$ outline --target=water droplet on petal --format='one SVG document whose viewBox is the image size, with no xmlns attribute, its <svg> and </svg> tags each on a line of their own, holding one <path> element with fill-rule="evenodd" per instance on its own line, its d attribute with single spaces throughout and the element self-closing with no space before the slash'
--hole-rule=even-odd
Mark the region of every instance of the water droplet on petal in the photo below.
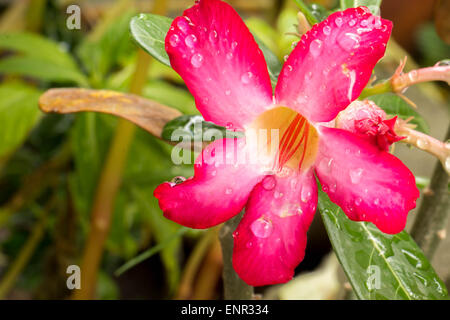
<svg viewBox="0 0 450 320">
<path fill-rule="evenodd" d="M 249 248 L 251 248 L 253 246 L 253 242 L 250 241 L 246 243 L 246 247 Z"/>
<path fill-rule="evenodd" d="M 325 35 L 329 35 L 330 34 L 332 29 L 331 28 L 330 26 L 326 26 L 323 28 L 323 32 Z"/>
<path fill-rule="evenodd" d="M 216 30 L 212 30 L 209 34 L 209 41 L 212 43 L 216 43 L 218 39 L 218 35 Z"/>
<path fill-rule="evenodd" d="M 172 47 L 176 47 L 179 44 L 180 40 L 178 35 L 176 34 L 172 34 L 170 37 L 169 42 Z"/>
<path fill-rule="evenodd" d="M 234 57 L 233 53 L 229 52 L 228 54 L 227 52 L 226 58 L 229 60 L 233 59 L 233 55 Z"/>
<path fill-rule="evenodd" d="M 191 61 L 192 66 L 196 68 L 200 68 L 202 66 L 203 62 L 203 56 L 199 53 L 197 53 L 192 56 Z"/>
<path fill-rule="evenodd" d="M 272 223 L 264 218 L 260 218 L 256 220 L 251 224 L 250 228 L 253 234 L 257 237 L 262 238 L 266 238 L 270 236 L 273 230 L 273 226 Z"/>
<path fill-rule="evenodd" d="M 268 175 L 270 176 L 267 176 L 263 179 L 262 184 L 263 188 L 267 190 L 271 190 L 275 188 L 276 184 L 276 180 L 272 175 Z"/>
<path fill-rule="evenodd" d="M 230 188 L 226 188 L 225 193 L 225 194 L 229 195 L 234 191 Z"/>
<path fill-rule="evenodd" d="M 337 27 L 338 27 L 342 26 L 343 22 L 342 18 L 338 17 L 337 19 L 336 17 L 335 23 Z"/>
<path fill-rule="evenodd" d="M 345 35 L 338 38 L 338 43 L 341 48 L 347 51 L 350 51 L 359 47 L 360 45 L 361 38 L 359 35 L 352 33 L 345 33 Z"/>
<path fill-rule="evenodd" d="M 188 35 L 185 39 L 185 43 L 187 47 L 192 48 L 194 47 L 197 42 L 198 41 L 196 36 L 192 34 Z"/>
<path fill-rule="evenodd" d="M 355 25 L 356 23 L 356 19 L 351 19 L 350 21 L 349 19 L 348 25 L 351 27 Z"/>
<path fill-rule="evenodd" d="M 188 31 L 189 25 L 188 27 L 188 22 L 186 21 L 187 20 L 182 18 L 177 21 L 177 27 L 184 33 L 186 33 Z"/>
<path fill-rule="evenodd" d="M 305 203 L 306 203 L 310 200 L 312 196 L 312 192 L 311 191 L 308 187 L 303 187 L 302 191 L 301 192 L 301 201 Z"/>
<path fill-rule="evenodd" d="M 351 182 L 354 184 L 358 184 L 361 180 L 363 172 L 363 169 L 361 168 L 357 168 L 359 169 L 353 169 L 349 171 Z"/>
<path fill-rule="evenodd" d="M 182 176 L 176 176 L 178 177 L 174 177 L 170 182 L 171 186 L 174 186 L 180 184 L 185 181 L 186 181 L 186 178 Z"/>
<path fill-rule="evenodd" d="M 310 51 L 313 56 L 317 56 L 321 53 L 322 41 L 318 39 L 315 39 L 315 40 L 311 42 L 310 47 Z"/>
<path fill-rule="evenodd" d="M 241 80 L 243 84 L 248 84 L 253 77 L 253 73 L 251 72 L 247 72 L 245 73 L 241 76 Z"/>
<path fill-rule="evenodd" d="M 377 205 L 381 204 L 380 203 L 380 199 L 378 198 L 377 198 L 374 200 L 374 204 Z"/>
<path fill-rule="evenodd" d="M 355 199 L 355 205 L 358 206 L 362 203 L 362 198 L 359 198 L 359 197 Z"/>
</svg>

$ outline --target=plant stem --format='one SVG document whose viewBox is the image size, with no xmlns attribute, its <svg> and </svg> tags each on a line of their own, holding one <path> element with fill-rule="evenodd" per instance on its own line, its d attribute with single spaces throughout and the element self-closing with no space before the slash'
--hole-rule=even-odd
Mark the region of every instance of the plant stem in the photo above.
<svg viewBox="0 0 450 320">
<path fill-rule="evenodd" d="M 224 296 L 226 300 L 248 300 L 253 299 L 254 292 L 253 287 L 245 283 L 237 274 L 234 269 L 232 264 L 233 242 L 233 238 L 232 234 L 241 220 L 242 214 L 239 215 L 225 222 L 219 233 L 219 239 L 222 247 L 223 263 L 223 274 Z"/>
<path fill-rule="evenodd" d="M 426 256 L 431 260 L 441 240 L 445 238 L 445 234 L 449 216 L 450 197 L 449 196 L 449 177 L 441 164 L 437 163 L 429 186 L 430 192 L 426 192 L 412 229 L 411 234 L 417 243 L 422 249 Z M 450 127 L 447 133 L 446 140 L 450 138 Z"/>
<path fill-rule="evenodd" d="M 90 299 L 94 298 L 97 280 L 97 276 L 103 252 L 104 245 L 106 241 L 110 228 L 115 198 L 120 186 L 129 148 L 133 139 L 136 128 L 133 124 L 125 120 L 120 119 L 117 126 L 106 160 L 103 170 L 100 177 L 91 213 L 91 227 L 82 257 L 81 270 L 82 274 L 81 279 L 81 289 L 75 291 L 72 297 L 74 299 Z M 140 93 L 145 83 L 150 62 L 150 56 L 139 49 L 136 67 L 131 83 L 130 92 L 136 94 Z"/>
<path fill-rule="evenodd" d="M 207 231 L 197 243 L 195 247 L 189 257 L 185 266 L 176 297 L 176 298 L 181 300 L 185 299 L 189 299 L 192 295 L 193 288 L 193 284 L 199 268 L 208 250 L 211 246 L 211 244 L 217 236 L 217 228 L 212 228 Z"/>
<path fill-rule="evenodd" d="M 363 99 L 373 95 L 391 92 L 393 92 L 393 89 L 390 81 L 388 80 L 383 82 L 382 82 L 373 86 L 368 87 L 364 88 L 359 98 L 359 99 Z"/>
<path fill-rule="evenodd" d="M 20 275 L 35 251 L 36 248 L 42 239 L 47 223 L 48 210 L 41 213 L 41 218 L 35 225 L 29 237 L 21 249 L 18 255 L 15 259 L 2 279 L 0 285 L 0 300 L 5 298 L 5 297 L 10 291 L 13 287 L 17 279 Z"/>
</svg>

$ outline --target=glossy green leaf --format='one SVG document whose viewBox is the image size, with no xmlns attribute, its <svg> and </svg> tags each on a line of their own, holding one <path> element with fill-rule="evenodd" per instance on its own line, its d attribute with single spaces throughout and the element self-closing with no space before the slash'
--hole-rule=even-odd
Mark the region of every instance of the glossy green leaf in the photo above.
<svg viewBox="0 0 450 320">
<path fill-rule="evenodd" d="M 396 95 L 391 93 L 386 93 L 368 97 L 367 99 L 374 102 L 388 114 L 393 116 L 397 115 L 400 119 L 407 119 L 413 117 L 410 123 L 415 124 L 417 130 L 429 134 L 429 127 L 424 118 L 418 113 L 406 102 L 403 99 Z"/>
<path fill-rule="evenodd" d="M 205 142 L 213 141 L 218 138 L 231 137 L 241 137 L 242 133 L 228 131 L 223 127 L 216 125 L 213 123 L 204 121 L 203 117 L 199 115 L 183 115 L 167 123 L 163 129 L 162 138 L 168 141 L 174 141 L 172 137 L 176 137 L 176 141 L 207 141 Z"/>
<path fill-rule="evenodd" d="M 373 14 L 378 15 L 380 14 L 380 8 L 382 0 L 340 0 L 340 5 L 342 10 L 349 8 L 355 7 L 364 6 L 368 7 Z"/>
<path fill-rule="evenodd" d="M 172 19 L 163 16 L 152 14 L 143 14 L 133 17 L 130 23 L 131 36 L 134 38 L 141 47 L 156 59 L 165 65 L 170 66 L 169 58 L 165 50 L 165 37 L 169 29 L 172 22 Z"/>
<path fill-rule="evenodd" d="M 172 19 L 166 17 L 153 14 L 140 14 L 137 16 L 133 17 L 130 23 L 130 28 L 132 36 L 142 48 L 156 59 L 165 65 L 170 66 L 169 58 L 165 50 L 165 37 L 169 29 L 172 22 Z M 276 81 L 276 80 L 281 69 L 281 64 L 275 54 L 262 43 L 262 41 L 255 39 L 260 47 L 266 59 L 269 71 L 272 81 Z"/>
<path fill-rule="evenodd" d="M 38 102 L 40 91 L 30 86 L 19 83 L 13 83 L 11 84 L 5 83 L 0 86 L 0 158 L 9 154 L 15 150 L 25 139 L 28 133 L 39 119 L 40 112 L 38 108 Z"/>
<path fill-rule="evenodd" d="M 434 271 L 431 265 L 413 239 L 404 231 L 395 235 L 384 234 L 371 223 L 359 222 L 354 222 L 348 219 L 344 213 L 336 204 L 332 203 L 324 192 L 320 191 L 318 206 L 334 250 L 355 292 L 359 299 L 387 299 L 391 300 L 398 299 L 414 300 L 419 299 L 443 299 L 447 297 L 447 290 L 444 284 Z"/>
</svg>

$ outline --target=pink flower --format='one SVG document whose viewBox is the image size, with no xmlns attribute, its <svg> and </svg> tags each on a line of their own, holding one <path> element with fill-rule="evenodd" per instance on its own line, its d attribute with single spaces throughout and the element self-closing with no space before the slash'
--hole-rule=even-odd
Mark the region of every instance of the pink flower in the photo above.
<svg viewBox="0 0 450 320">
<path fill-rule="evenodd" d="M 166 47 L 172 67 L 179 73 L 196 100 L 197 107 L 207 121 L 246 132 L 246 139 L 219 139 L 206 147 L 196 161 L 194 177 L 179 184 L 163 183 L 154 191 L 165 217 L 185 226 L 196 228 L 208 228 L 228 220 L 246 208 L 245 213 L 234 234 L 233 266 L 241 278 L 250 285 L 257 286 L 285 282 L 292 278 L 295 267 L 303 260 L 306 244 L 306 235 L 316 209 L 318 195 L 315 174 L 332 201 L 339 205 L 352 221 L 371 221 L 383 232 L 394 234 L 403 230 L 409 210 L 415 207 L 415 202 L 419 195 L 413 175 L 400 160 L 366 139 L 352 132 L 330 127 L 330 122 L 359 95 L 368 82 L 375 64 L 384 55 L 386 44 L 391 33 L 392 23 L 373 15 L 364 7 L 334 13 L 304 35 L 284 65 L 273 93 L 266 63 L 259 47 L 238 14 L 227 4 L 218 0 L 200 0 L 180 17 L 175 19 L 166 37 Z M 264 130 L 278 129 L 280 139 L 257 139 L 248 133 Z M 255 155 L 255 149 L 263 144 L 267 147 L 264 152 L 257 152 L 259 160 L 256 164 L 241 160 Z"/>
</svg>

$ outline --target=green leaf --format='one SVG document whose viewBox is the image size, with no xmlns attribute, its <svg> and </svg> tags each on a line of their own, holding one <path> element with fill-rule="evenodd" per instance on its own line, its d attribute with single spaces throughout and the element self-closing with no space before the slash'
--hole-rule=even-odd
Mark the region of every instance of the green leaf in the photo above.
<svg viewBox="0 0 450 320">
<path fill-rule="evenodd" d="M 5 34 L 0 34 L 0 48 L 16 51 L 24 55 L 47 61 L 52 62 L 56 65 L 63 67 L 63 66 L 72 69 L 77 69 L 77 66 L 75 62 L 68 52 L 64 50 L 62 46 L 46 38 L 35 34 L 25 33 L 9 33 Z"/>
<path fill-rule="evenodd" d="M 85 77 L 79 70 L 73 58 L 56 43 L 41 36 L 25 33 L 10 33 L 6 34 L 0 34 L 0 48 L 15 51 L 19 54 L 0 61 L 0 73 L 9 73 L 32 77 L 47 81 L 74 82 L 83 86 L 87 85 L 87 81 Z"/>
<path fill-rule="evenodd" d="M 173 19 L 153 14 L 140 14 L 131 19 L 130 28 L 132 36 L 141 47 L 156 59 L 165 65 L 170 66 L 169 58 L 165 50 L 165 37 L 169 29 Z M 263 53 L 266 60 L 272 81 L 276 81 L 276 80 L 281 69 L 281 64 L 276 55 L 259 40 L 255 38 Z"/>
<path fill-rule="evenodd" d="M 392 93 L 383 93 L 385 94 L 374 95 L 367 98 L 368 100 L 372 100 L 374 102 L 388 114 L 393 116 L 397 115 L 400 119 L 406 119 L 412 117 L 414 118 L 409 122 L 416 125 L 417 125 L 417 130 L 427 134 L 429 133 L 429 127 L 425 120 L 421 115 L 411 108 L 411 106 L 400 97 Z"/>
<path fill-rule="evenodd" d="M 131 35 L 143 49 L 163 64 L 170 66 L 169 58 L 165 50 L 165 37 L 169 29 L 172 22 L 172 19 L 166 17 L 153 14 L 144 14 L 142 13 L 132 18 L 130 24 Z"/>
<path fill-rule="evenodd" d="M 382 0 L 340 0 L 340 5 L 342 10 L 344 10 L 348 8 L 353 8 L 361 6 L 365 6 L 369 8 L 373 15 L 379 15 L 380 13 L 380 8 Z"/>
<path fill-rule="evenodd" d="M 391 300 L 398 299 L 414 300 L 419 299 L 442 299 L 447 297 L 447 290 L 420 249 L 410 236 L 404 231 L 395 235 L 384 234 L 371 223 L 359 222 L 354 222 L 348 219 L 344 213 L 336 204 L 332 203 L 326 194 L 320 190 L 318 206 L 334 250 L 355 292 L 359 299 L 387 299 Z"/>
<path fill-rule="evenodd" d="M 81 86 L 87 86 L 86 78 L 82 74 L 75 70 L 57 65 L 50 61 L 34 57 L 22 56 L 13 56 L 8 58 L 0 60 L 0 73 L 15 74 L 36 78 L 45 81 L 52 81 L 62 83 L 66 82 L 75 83 Z"/>
<path fill-rule="evenodd" d="M 175 134 L 180 140 L 187 141 L 215 141 L 211 138 L 226 137 L 241 137 L 241 133 L 228 131 L 223 127 L 216 125 L 213 123 L 204 121 L 203 117 L 199 115 L 183 115 L 167 123 L 164 128 L 162 134 L 162 138 L 168 141 L 172 141 L 172 135 Z"/>
<path fill-rule="evenodd" d="M 275 84 L 277 83 L 278 76 L 282 68 L 282 65 L 276 55 L 261 41 L 256 37 L 255 36 L 255 40 L 263 53 L 264 56 L 268 67 L 268 70 L 272 83 Z"/>
<path fill-rule="evenodd" d="M 41 92 L 33 87 L 19 83 L 5 83 L 0 86 L 0 159 L 14 151 L 25 139 L 28 133 L 37 122 L 39 118 L 40 112 L 38 106 L 38 100 Z"/>
</svg>

